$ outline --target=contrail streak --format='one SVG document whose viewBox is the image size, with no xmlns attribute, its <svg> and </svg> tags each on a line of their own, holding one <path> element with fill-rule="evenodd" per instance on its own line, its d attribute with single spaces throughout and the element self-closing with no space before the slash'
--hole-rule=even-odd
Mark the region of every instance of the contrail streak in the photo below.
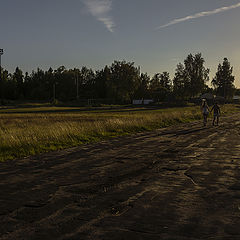
<svg viewBox="0 0 240 240">
<path fill-rule="evenodd" d="M 205 11 L 184 17 L 185 18 L 181 18 L 175 19 L 171 21 L 166 24 L 162 25 L 156 28 L 159 29 L 165 28 L 172 25 L 173 25 L 190 20 L 203 17 L 212 15 L 223 12 L 240 7 L 240 3 L 237 4 L 225 7 L 214 9 L 216 10 L 209 11 Z"/>
<path fill-rule="evenodd" d="M 89 12 L 99 21 L 103 23 L 110 32 L 114 32 L 115 23 L 114 22 L 112 18 L 109 14 L 110 10 L 111 12 L 112 4 L 112 0 L 82 0 L 83 2 L 86 6 Z"/>
</svg>

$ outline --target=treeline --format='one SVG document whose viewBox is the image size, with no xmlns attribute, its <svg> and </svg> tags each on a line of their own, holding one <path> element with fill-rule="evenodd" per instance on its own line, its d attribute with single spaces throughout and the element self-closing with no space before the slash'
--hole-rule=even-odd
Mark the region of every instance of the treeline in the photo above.
<svg viewBox="0 0 240 240">
<path fill-rule="evenodd" d="M 157 102 L 162 101 L 168 101 L 187 100 L 198 97 L 202 94 L 209 92 L 228 99 L 232 98 L 235 90 L 234 83 L 234 77 L 232 74 L 232 68 L 227 58 L 224 58 L 223 63 L 218 65 L 217 73 L 211 82 L 213 88 L 209 88 L 207 84 L 209 81 L 209 74 L 210 70 L 204 66 L 205 61 L 200 52 L 194 55 L 189 54 L 183 63 L 179 63 L 176 68 L 175 75 L 172 80 L 168 72 L 156 73 L 152 78 L 146 73 L 141 73 L 139 67 L 134 66 L 134 62 L 119 61 L 115 61 L 110 65 L 101 70 L 95 71 L 87 67 L 68 69 L 62 66 L 54 70 L 51 68 L 47 71 L 38 68 L 37 71 L 23 73 L 21 69 L 17 67 L 14 73 L 9 73 L 6 69 L 2 69 L 1 80 L 1 100 L 34 100 L 51 101 L 57 99 L 63 101 L 71 101 L 77 99 L 108 99 L 112 103 L 129 103 L 134 99 L 153 99 Z"/>
</svg>

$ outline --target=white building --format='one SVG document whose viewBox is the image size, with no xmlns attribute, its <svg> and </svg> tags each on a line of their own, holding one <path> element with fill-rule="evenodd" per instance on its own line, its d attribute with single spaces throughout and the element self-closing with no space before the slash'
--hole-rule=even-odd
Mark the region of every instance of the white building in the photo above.
<svg viewBox="0 0 240 240">
<path fill-rule="evenodd" d="M 140 100 L 133 100 L 133 105 L 147 105 L 153 102 L 153 100 L 151 99 L 142 99 Z"/>
</svg>

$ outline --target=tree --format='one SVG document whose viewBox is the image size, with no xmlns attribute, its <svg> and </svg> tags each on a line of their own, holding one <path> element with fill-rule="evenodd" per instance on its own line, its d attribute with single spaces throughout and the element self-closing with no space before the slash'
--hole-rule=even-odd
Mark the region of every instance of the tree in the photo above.
<svg viewBox="0 0 240 240">
<path fill-rule="evenodd" d="M 174 95 L 176 99 L 180 99 L 183 100 L 190 97 L 189 94 L 189 90 L 190 82 L 189 78 L 188 78 L 183 64 L 179 63 L 177 66 L 174 79 L 173 80 L 173 95 Z"/>
<path fill-rule="evenodd" d="M 100 71 L 98 71 L 96 72 L 95 85 L 95 94 L 96 98 L 108 98 L 109 96 L 109 83 L 111 78 L 111 74 L 110 69 L 108 66 L 104 66 L 106 67 Z"/>
<path fill-rule="evenodd" d="M 0 89 L 1 101 L 1 105 L 5 104 L 4 103 L 4 99 L 3 101 L 4 97 L 4 83 L 2 71 L 2 67 L 0 65 Z"/>
<path fill-rule="evenodd" d="M 24 98 L 24 90 L 23 83 L 24 78 L 22 70 L 21 70 L 18 66 L 13 74 L 13 79 L 16 84 L 17 89 L 16 96 L 19 100 L 19 98 Z"/>
<path fill-rule="evenodd" d="M 170 75 L 168 72 L 164 72 L 160 74 L 160 73 L 155 74 L 151 80 L 150 85 L 150 90 L 152 97 L 155 101 L 165 101 L 170 93 L 171 89 L 171 82 Z"/>
<path fill-rule="evenodd" d="M 139 80 L 139 85 L 135 92 L 134 96 L 135 98 L 144 99 L 148 98 L 150 95 L 149 88 L 150 80 L 150 76 L 146 73 L 141 73 Z"/>
<path fill-rule="evenodd" d="M 80 95 L 85 98 L 95 98 L 94 92 L 95 80 L 95 73 L 91 68 L 89 69 L 85 66 L 81 68 L 79 75 L 79 79 Z"/>
<path fill-rule="evenodd" d="M 163 89 L 164 88 L 169 91 L 171 90 L 172 85 L 170 77 L 170 74 L 167 72 L 162 72 L 164 73 L 160 74 L 160 85 Z"/>
<path fill-rule="evenodd" d="M 131 102 L 135 93 L 139 86 L 140 82 L 140 73 L 139 69 L 134 66 L 134 62 L 118 61 L 114 61 L 111 66 L 110 69 L 111 73 L 111 77 L 109 85 L 109 89 L 111 92 L 111 98 L 114 98 L 117 102 L 122 103 L 127 103 Z"/>
<path fill-rule="evenodd" d="M 65 97 L 65 96 L 64 92 L 66 91 L 66 87 L 64 85 L 65 72 L 67 71 L 65 67 L 64 66 L 60 66 L 55 70 L 53 76 L 54 76 L 53 81 L 53 85 L 52 90 L 53 88 L 53 92 L 52 97 L 54 103 L 56 99 L 64 99 Z"/>
<path fill-rule="evenodd" d="M 48 96 L 48 100 L 52 99 L 53 101 L 54 97 L 54 89 L 52 89 L 56 86 L 54 86 L 55 82 L 54 70 L 50 67 L 48 70 L 48 71 L 45 72 L 45 76 L 47 88 Z"/>
<path fill-rule="evenodd" d="M 236 88 L 234 94 L 240 96 L 240 89 L 238 88 Z"/>
<path fill-rule="evenodd" d="M 205 68 L 204 64 L 205 62 L 200 52 L 194 55 L 191 54 L 190 53 L 184 61 L 184 65 L 182 64 L 178 64 L 177 67 L 175 77 L 173 82 L 175 91 L 175 93 L 183 99 L 185 99 L 198 96 L 205 89 L 206 83 L 209 79 L 209 69 Z"/>
<path fill-rule="evenodd" d="M 10 75 L 7 70 L 2 68 L 1 75 L 1 82 L 0 84 L 1 88 L 0 92 L 1 90 L 1 104 L 4 104 L 4 98 L 5 100 L 8 96 L 9 95 L 7 94 L 12 95 L 13 92 L 9 85 L 10 85 L 9 82 L 11 81 L 9 81 L 11 77 L 11 73 Z"/>
<path fill-rule="evenodd" d="M 212 81 L 212 85 L 213 85 L 216 91 L 217 95 L 219 95 L 225 98 L 225 99 L 229 99 L 233 97 L 234 91 L 235 88 L 233 83 L 234 83 L 235 78 L 232 74 L 233 70 L 233 67 L 231 67 L 230 63 L 227 58 L 224 58 L 222 66 L 220 63 L 218 66 L 218 68 L 215 76 Z"/>
<path fill-rule="evenodd" d="M 199 95 L 204 90 L 206 82 L 209 81 L 209 69 L 205 68 L 204 65 L 205 61 L 202 56 L 201 53 L 198 53 L 194 56 L 191 54 L 188 55 L 184 62 L 186 74 L 186 77 L 189 78 L 190 85 L 189 86 L 189 93 L 191 97 L 195 97 Z"/>
<path fill-rule="evenodd" d="M 26 84 L 25 82 L 26 88 L 28 88 L 30 92 L 30 98 L 36 100 L 49 100 L 49 87 L 46 76 L 46 72 L 39 68 L 37 68 L 37 71 L 32 71 L 31 75 L 29 76 L 25 76 L 25 78 Z"/>
</svg>

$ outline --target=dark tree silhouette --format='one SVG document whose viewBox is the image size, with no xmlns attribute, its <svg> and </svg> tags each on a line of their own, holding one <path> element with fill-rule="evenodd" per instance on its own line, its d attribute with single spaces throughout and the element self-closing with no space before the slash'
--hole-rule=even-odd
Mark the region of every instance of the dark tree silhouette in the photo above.
<svg viewBox="0 0 240 240">
<path fill-rule="evenodd" d="M 146 73 L 140 73 L 140 68 L 135 66 L 133 62 L 119 61 L 115 61 L 109 66 L 105 66 L 102 70 L 95 71 L 84 66 L 80 68 L 66 69 L 63 65 L 54 70 L 50 68 L 46 71 L 39 68 L 31 72 L 23 74 L 22 70 L 18 66 L 13 74 L 9 73 L 5 70 L 2 71 L 2 78 L 1 89 L 4 89 L 3 94 L 3 98 L 11 100 L 35 100 L 52 101 L 56 99 L 62 101 L 71 101 L 77 99 L 84 102 L 88 99 L 101 99 L 106 102 L 113 103 L 131 103 L 133 99 L 141 99 L 152 98 L 156 101 L 185 100 L 199 96 L 201 93 L 214 91 L 206 85 L 209 78 L 209 70 L 204 66 L 205 62 L 201 53 L 195 55 L 189 54 L 183 63 L 178 63 L 173 80 L 171 80 L 168 72 L 156 73 L 152 78 Z M 232 75 L 232 67 L 225 57 L 223 64 L 218 66 L 218 71 L 212 82 L 218 94 L 229 97 L 233 94 L 233 87 L 234 78 Z"/>
<path fill-rule="evenodd" d="M 151 80 L 150 85 L 150 91 L 152 98 L 156 101 L 162 101 L 166 100 L 171 91 L 172 85 L 170 77 L 170 74 L 167 72 L 162 72 L 164 73 L 159 73 L 155 74 Z"/>
<path fill-rule="evenodd" d="M 212 81 L 212 84 L 216 90 L 217 95 L 222 96 L 226 99 L 232 98 L 232 97 L 234 93 L 234 82 L 235 78 L 232 74 L 233 70 L 233 67 L 231 67 L 230 63 L 227 58 L 224 58 L 222 66 L 220 63 L 218 66 L 218 68 L 215 76 Z"/>
<path fill-rule="evenodd" d="M 150 76 L 146 73 L 141 73 L 139 80 L 139 84 L 138 89 L 137 87 L 135 93 L 134 97 L 137 99 L 141 99 L 143 100 L 147 98 L 150 98 L 149 83 L 150 85 Z"/>
<path fill-rule="evenodd" d="M 110 68 L 111 74 L 110 86 L 109 87 L 111 98 L 113 98 L 119 103 L 128 103 L 132 101 L 135 91 L 139 88 L 140 82 L 140 74 L 139 69 L 135 67 L 133 62 L 119 61 L 114 61 Z"/>
<path fill-rule="evenodd" d="M 206 86 L 207 81 L 209 81 L 209 69 L 205 68 L 204 64 L 205 62 L 200 52 L 195 55 L 189 54 L 185 60 L 184 59 L 184 64 L 178 64 L 177 67 L 174 79 L 173 80 L 173 85 L 174 91 L 176 95 L 177 96 L 182 99 L 186 99 L 196 97 L 200 95 L 204 90 Z"/>
</svg>

